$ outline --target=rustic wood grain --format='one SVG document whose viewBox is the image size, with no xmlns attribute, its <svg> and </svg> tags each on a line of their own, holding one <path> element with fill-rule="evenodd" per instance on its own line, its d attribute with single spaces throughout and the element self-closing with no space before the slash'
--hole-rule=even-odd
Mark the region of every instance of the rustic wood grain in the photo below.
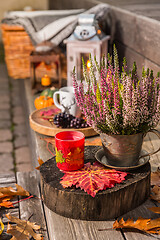
<svg viewBox="0 0 160 240">
<path fill-rule="evenodd" d="M 16 183 L 16 181 L 15 174 L 9 174 L 11 173 L 7 174 L 8 173 L 2 174 L 1 172 L 0 177 L 0 185 L 5 184 L 13 183 L 11 184 Z"/>
<path fill-rule="evenodd" d="M 45 210 L 47 222 L 49 222 L 48 229 L 50 239 L 59 240 L 65 239 L 66 240 L 111 240 L 115 239 L 120 240 L 124 240 L 124 239 L 120 231 L 113 230 L 112 227 L 114 221 L 85 221 L 72 219 L 61 216 L 53 212 L 45 206 Z M 106 231 L 99 231 L 99 229 L 106 229 L 107 228 L 110 230 Z"/>
<path fill-rule="evenodd" d="M 48 240 L 47 228 L 46 225 L 43 209 L 42 203 L 40 199 L 40 194 L 35 172 L 18 172 L 17 175 L 17 183 L 32 194 L 36 196 L 35 198 L 32 198 L 25 201 L 23 201 L 19 203 L 20 215 L 22 220 L 28 220 L 30 217 L 30 221 L 32 222 L 36 222 L 36 224 L 40 225 L 42 229 L 39 232 L 43 234 L 44 238 L 44 240 Z M 34 215 L 31 217 L 32 213 Z"/>
<path fill-rule="evenodd" d="M 8 220 L 5 215 L 8 213 L 10 213 L 14 216 L 18 218 L 19 218 L 19 214 L 18 203 L 17 205 L 16 203 L 15 208 L 5 209 L 7 208 L 1 208 L 0 211 L 0 217 L 4 225 L 4 230 L 1 236 L 0 235 L 0 240 L 9 240 L 11 237 L 12 236 L 6 233 L 7 229 Z M 14 174 L 10 174 L 4 173 L 6 174 L 0 174 L 0 187 L 8 187 L 10 186 L 14 188 L 15 190 L 16 186 L 15 188 L 16 179 Z M 12 200 L 13 202 L 18 200 L 18 198 L 16 197 Z"/>
<path fill-rule="evenodd" d="M 159 37 L 160 39 L 160 34 L 157 30 L 160 26 L 160 22 L 151 19 L 140 15 L 135 14 L 120 8 L 112 7 L 113 16 L 115 23 L 115 40 L 119 41 L 120 42 L 129 47 L 129 48 L 142 55 L 146 58 L 149 59 L 158 65 L 160 65 L 159 53 L 157 50 L 160 46 Z"/>
<path fill-rule="evenodd" d="M 64 189 L 60 183 L 61 178 L 63 174 L 56 166 L 55 158 L 46 161 L 40 168 L 41 180 L 41 186 L 42 196 L 47 207 L 53 211 L 63 216 L 72 218 L 76 219 L 89 220 L 105 220 L 112 219 L 119 216 L 143 203 L 150 193 L 150 165 L 149 163 L 140 168 L 139 167 L 136 171 L 132 171 L 128 178 L 124 182 L 123 184 L 118 184 L 113 188 L 100 192 L 93 198 L 82 190 L 73 188 L 71 189 Z M 94 162 L 95 158 L 94 159 L 95 152 L 101 147 L 90 147 L 85 147 L 85 162 L 89 161 Z"/>
</svg>

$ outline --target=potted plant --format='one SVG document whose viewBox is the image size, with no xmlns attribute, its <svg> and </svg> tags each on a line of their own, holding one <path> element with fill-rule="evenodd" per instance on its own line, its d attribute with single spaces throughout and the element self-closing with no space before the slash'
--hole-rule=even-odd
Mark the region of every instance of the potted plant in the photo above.
<svg viewBox="0 0 160 240">
<path fill-rule="evenodd" d="M 148 69 L 145 71 L 143 67 L 141 78 L 138 78 L 136 64 L 135 62 L 131 71 L 127 72 L 127 64 L 125 58 L 124 59 L 121 73 L 119 69 L 118 54 L 114 45 L 114 59 L 109 54 L 107 60 L 103 57 L 99 66 L 95 57 L 93 61 L 90 55 L 90 59 L 91 66 L 89 73 L 83 60 L 83 74 L 85 83 L 82 81 L 78 83 L 74 68 L 73 75 L 73 83 L 76 99 L 79 106 L 85 116 L 87 123 L 95 129 L 100 135 L 105 154 L 109 163 L 114 166 L 133 166 L 138 161 L 141 154 L 143 139 L 147 132 L 151 131 L 160 137 L 160 133 L 154 129 L 158 125 L 160 117 L 160 82 L 159 73 L 156 78 L 153 75 L 153 71 Z M 94 69 L 96 68 L 99 75 L 97 78 Z M 160 150 L 159 148 L 156 152 Z"/>
</svg>

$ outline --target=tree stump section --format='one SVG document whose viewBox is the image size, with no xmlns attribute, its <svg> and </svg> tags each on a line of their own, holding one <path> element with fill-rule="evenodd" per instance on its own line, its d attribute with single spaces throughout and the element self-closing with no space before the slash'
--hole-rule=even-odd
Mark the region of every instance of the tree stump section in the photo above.
<svg viewBox="0 0 160 240">
<path fill-rule="evenodd" d="M 149 163 L 135 170 L 130 172 L 124 182 L 120 184 L 116 184 L 113 188 L 108 189 L 98 192 L 94 198 L 82 190 L 74 188 L 68 188 L 64 189 L 60 183 L 62 176 L 65 174 L 57 168 L 55 158 L 52 158 L 44 163 L 40 168 L 41 182 L 41 187 L 42 197 L 46 206 L 51 210 L 56 213 L 63 216 L 75 219 L 88 220 L 107 220 L 115 218 L 120 216 L 133 209 L 141 204 L 147 199 L 150 194 L 150 175 L 151 171 Z M 101 147 L 90 146 L 85 148 L 85 163 L 89 161 L 94 162 L 95 160 L 95 154 Z"/>
</svg>

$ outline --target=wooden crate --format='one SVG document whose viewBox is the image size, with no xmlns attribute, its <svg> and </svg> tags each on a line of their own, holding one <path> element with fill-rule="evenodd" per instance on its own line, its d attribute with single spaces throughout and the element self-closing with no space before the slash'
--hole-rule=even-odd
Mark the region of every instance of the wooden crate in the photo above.
<svg viewBox="0 0 160 240">
<path fill-rule="evenodd" d="M 22 79 L 31 77 L 30 76 L 30 53 L 35 49 L 31 41 L 29 36 L 26 32 L 22 26 L 15 25 L 1 24 L 2 35 L 3 45 L 4 43 L 5 57 L 5 61 L 7 66 L 8 74 L 8 75 L 14 79 L 18 79 L 22 78 Z M 36 76 L 39 78 L 43 77 L 45 73 L 46 74 L 51 77 L 53 78 L 57 78 L 56 67 L 53 63 L 49 68 L 42 62 L 36 69 Z M 62 59 L 64 60 L 61 62 L 64 62 L 65 58 L 63 54 Z M 64 76 L 65 74 L 66 76 L 66 70 L 65 72 Z M 66 66 L 66 62 L 65 60 L 65 64 Z"/>
</svg>

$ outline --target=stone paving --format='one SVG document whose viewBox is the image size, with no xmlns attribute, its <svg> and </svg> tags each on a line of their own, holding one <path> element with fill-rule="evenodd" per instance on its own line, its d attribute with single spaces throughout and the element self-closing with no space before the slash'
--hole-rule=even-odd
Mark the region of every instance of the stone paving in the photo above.
<svg viewBox="0 0 160 240">
<path fill-rule="evenodd" d="M 20 96 L 19 80 L 13 80 L 8 77 L 6 68 L 5 64 L 0 64 L 0 173 L 12 173 L 18 171 L 32 171 L 31 157 L 30 150 L 28 144 L 26 125 L 26 121 L 24 112 L 22 104 L 22 100 Z"/>
</svg>

